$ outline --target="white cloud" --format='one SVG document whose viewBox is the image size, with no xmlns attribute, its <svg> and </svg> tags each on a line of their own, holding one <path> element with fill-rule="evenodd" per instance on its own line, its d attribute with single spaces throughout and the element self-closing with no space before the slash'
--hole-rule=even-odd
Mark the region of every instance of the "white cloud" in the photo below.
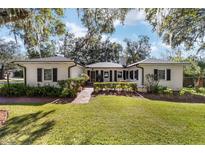
<svg viewBox="0 0 205 154">
<path fill-rule="evenodd" d="M 68 29 L 68 31 L 75 34 L 75 36 L 80 37 L 82 37 L 86 35 L 87 31 L 88 30 L 84 27 L 83 27 L 71 22 L 67 22 L 66 25 Z"/>
<path fill-rule="evenodd" d="M 140 10 L 141 11 L 134 9 L 136 10 L 133 10 L 129 11 L 127 15 L 126 16 L 124 23 L 124 25 L 135 25 L 139 23 L 143 23 L 146 24 L 145 19 L 145 15 L 144 11 Z M 114 23 L 114 25 L 115 27 L 121 25 L 120 21 L 118 20 L 117 19 Z"/>
<path fill-rule="evenodd" d="M 11 41 L 16 42 L 15 38 L 10 36 L 4 36 L 0 38 L 6 41 L 6 42 L 10 42 Z M 23 41 L 21 39 L 17 39 L 17 41 L 18 45 L 19 45 L 23 46 Z"/>
</svg>

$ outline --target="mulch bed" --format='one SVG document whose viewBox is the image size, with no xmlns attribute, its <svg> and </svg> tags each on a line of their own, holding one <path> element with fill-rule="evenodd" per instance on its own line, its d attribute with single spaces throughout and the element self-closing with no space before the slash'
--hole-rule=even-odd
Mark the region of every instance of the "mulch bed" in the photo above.
<svg viewBox="0 0 205 154">
<path fill-rule="evenodd" d="M 100 91 L 98 92 L 93 92 L 92 96 L 103 95 L 109 95 L 124 96 L 139 97 L 143 97 L 152 100 L 168 101 L 171 102 L 178 102 L 195 103 L 205 103 L 205 96 L 195 95 L 188 94 L 186 95 L 180 96 L 178 92 L 176 92 L 172 95 L 160 94 L 144 93 L 140 92 L 134 92 L 118 91 Z"/>
<path fill-rule="evenodd" d="M 4 125 L 7 119 L 8 119 L 8 115 L 9 115 L 7 110 L 0 110 L 0 125 Z"/>
</svg>

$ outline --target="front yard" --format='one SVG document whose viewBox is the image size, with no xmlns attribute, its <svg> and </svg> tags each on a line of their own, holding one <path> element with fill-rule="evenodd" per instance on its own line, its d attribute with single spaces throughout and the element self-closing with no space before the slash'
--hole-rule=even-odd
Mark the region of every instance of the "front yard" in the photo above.
<svg viewBox="0 0 205 154">
<path fill-rule="evenodd" d="M 154 101 L 146 99 L 126 97 L 122 96 L 97 96 L 91 100 L 91 103 L 82 105 L 68 104 L 35 104 L 35 103 L 27 105 L 1 105 L 0 109 L 5 109 L 9 111 L 10 114 L 6 126 L 0 126 L 0 144 L 205 144 L 205 104 L 192 104 Z"/>
</svg>

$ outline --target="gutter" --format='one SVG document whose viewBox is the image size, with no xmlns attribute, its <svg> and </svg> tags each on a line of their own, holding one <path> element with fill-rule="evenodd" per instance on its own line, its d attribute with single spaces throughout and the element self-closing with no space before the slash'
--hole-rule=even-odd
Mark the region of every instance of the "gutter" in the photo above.
<svg viewBox="0 0 205 154">
<path fill-rule="evenodd" d="M 144 85 L 144 68 L 137 65 L 139 64 L 136 64 L 136 66 L 136 67 L 141 69 L 142 71 L 142 85 Z"/>
<path fill-rule="evenodd" d="M 75 64 L 71 66 L 68 67 L 68 78 L 70 78 L 70 73 L 71 75 L 70 70 L 70 69 L 78 65 L 77 64 L 77 63 L 74 62 Z"/>
</svg>

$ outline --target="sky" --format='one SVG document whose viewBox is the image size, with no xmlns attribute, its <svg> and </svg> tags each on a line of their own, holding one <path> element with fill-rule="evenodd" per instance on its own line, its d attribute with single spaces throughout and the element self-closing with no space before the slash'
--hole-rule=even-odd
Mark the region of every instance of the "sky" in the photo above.
<svg viewBox="0 0 205 154">
<path fill-rule="evenodd" d="M 157 33 L 153 31 L 151 25 L 143 19 L 145 19 L 144 13 L 136 10 L 131 10 L 127 15 L 123 25 L 118 21 L 114 21 L 115 28 L 115 32 L 111 35 L 109 35 L 111 41 L 120 43 L 121 44 L 125 47 L 125 43 L 123 41 L 125 38 L 133 40 L 137 40 L 138 36 L 141 35 L 145 35 L 149 37 L 150 38 L 151 48 L 151 57 L 159 58 L 163 58 L 167 56 L 166 55 L 167 50 L 170 50 L 170 47 L 162 42 L 160 38 L 158 37 Z M 86 29 L 82 24 L 80 18 L 78 17 L 76 9 L 66 9 L 63 19 L 69 32 L 73 33 L 77 36 L 84 36 L 86 33 Z M 10 40 L 14 40 L 14 36 L 13 35 L 9 33 L 8 29 L 4 27 L 0 29 L 0 38 L 2 38 L 8 41 Z M 22 41 L 17 42 L 21 45 L 22 51 L 23 52 L 25 52 Z M 104 39 L 109 36 L 105 35 L 104 34 L 103 39 Z"/>
</svg>

